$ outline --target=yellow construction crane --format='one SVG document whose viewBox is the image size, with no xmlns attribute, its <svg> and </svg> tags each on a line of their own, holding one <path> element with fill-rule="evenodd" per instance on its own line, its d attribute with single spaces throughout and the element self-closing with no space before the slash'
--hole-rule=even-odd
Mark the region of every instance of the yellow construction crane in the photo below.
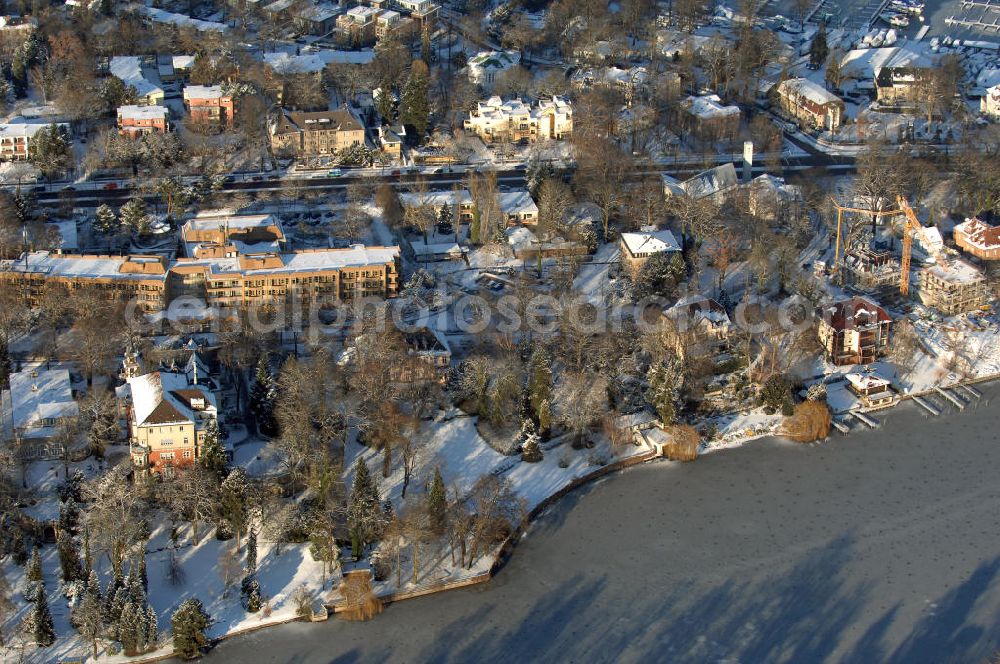
<svg viewBox="0 0 1000 664">
<path fill-rule="evenodd" d="M 902 195 L 897 195 L 897 208 L 883 211 L 864 209 L 842 206 L 833 199 L 833 204 L 837 211 L 837 232 L 833 273 L 839 272 L 840 260 L 841 230 L 844 212 L 869 214 L 875 217 L 895 216 L 900 215 L 904 216 L 901 267 L 899 290 L 901 295 L 908 296 L 910 281 L 910 269 L 912 250 L 912 232 L 923 228 L 911 207 Z"/>
<path fill-rule="evenodd" d="M 831 199 L 837 211 L 837 226 L 836 235 L 835 258 L 833 268 L 834 273 L 839 272 L 840 262 L 840 251 L 841 245 L 843 217 L 844 213 L 860 213 L 873 215 L 875 218 L 886 216 L 895 216 L 901 214 L 901 210 L 897 209 L 882 211 L 842 206 L 835 200 Z"/>
<path fill-rule="evenodd" d="M 899 288 L 901 295 L 905 296 L 909 295 L 911 253 L 913 240 L 911 231 L 915 231 L 921 229 L 922 225 L 917 218 L 911 207 L 902 195 L 897 195 L 897 204 L 902 212 L 904 217 L 902 249 L 901 272 Z"/>
</svg>

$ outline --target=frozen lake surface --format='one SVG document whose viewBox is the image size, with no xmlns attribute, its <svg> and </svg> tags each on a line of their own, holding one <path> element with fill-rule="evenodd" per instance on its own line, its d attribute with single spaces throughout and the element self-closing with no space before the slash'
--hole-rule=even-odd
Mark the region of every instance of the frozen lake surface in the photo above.
<svg viewBox="0 0 1000 664">
<path fill-rule="evenodd" d="M 927 420 L 910 404 L 882 417 L 885 426 L 805 447 L 771 439 L 703 457 L 691 465 L 652 463 L 613 476 L 567 497 L 538 520 L 500 574 L 485 586 L 398 603 L 370 623 L 293 624 L 267 629 L 221 644 L 208 659 L 220 662 L 639 662 L 982 662 L 1000 648 L 1000 410 L 985 402 L 965 411 Z M 1000 386 L 983 388 L 987 398 L 1000 396 Z"/>
</svg>

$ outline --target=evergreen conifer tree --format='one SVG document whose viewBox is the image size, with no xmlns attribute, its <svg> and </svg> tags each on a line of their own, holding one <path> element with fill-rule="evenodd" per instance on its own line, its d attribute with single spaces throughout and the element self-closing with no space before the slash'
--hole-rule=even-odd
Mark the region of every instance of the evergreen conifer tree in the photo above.
<svg viewBox="0 0 1000 664">
<path fill-rule="evenodd" d="M 400 106 L 400 120 L 404 125 L 412 128 L 417 140 L 422 142 L 428 128 L 430 119 L 430 106 L 428 94 L 429 82 L 429 73 L 427 65 L 422 60 L 415 60 L 411 66 L 411 70 L 403 90 Z"/>
<path fill-rule="evenodd" d="M 117 216 L 112 208 L 106 204 L 102 204 L 96 209 L 92 227 L 98 232 L 104 234 L 110 234 L 117 230 L 119 225 Z"/>
<path fill-rule="evenodd" d="M 32 632 L 35 643 L 41 647 L 47 647 L 52 645 L 55 641 L 55 636 L 54 622 L 48 604 L 43 581 L 39 583 L 32 613 Z"/>
<path fill-rule="evenodd" d="M 84 573 L 75 541 L 68 531 L 64 531 L 58 542 L 58 550 L 63 580 L 64 582 L 69 583 L 78 580 L 83 580 Z"/>
<path fill-rule="evenodd" d="M 199 455 L 199 461 L 203 467 L 217 477 L 220 482 L 226 477 L 228 461 L 221 439 L 221 434 L 217 419 L 213 417 L 209 419 L 205 429 L 202 449 Z"/>
<path fill-rule="evenodd" d="M 186 659 L 196 658 L 208 643 L 206 632 L 211 623 L 211 618 L 204 608 L 200 600 L 193 598 L 185 601 L 172 616 L 171 623 L 174 651 L 177 656 Z"/>
<path fill-rule="evenodd" d="M 348 523 L 353 535 L 357 537 L 358 546 L 362 549 L 374 540 L 380 527 L 381 521 L 380 506 L 381 502 L 377 486 L 368 469 L 363 459 L 359 458 L 355 465 L 355 473 L 352 486 L 351 498 L 347 514 Z"/>
<path fill-rule="evenodd" d="M 12 364 L 6 339 L 0 338 L 0 389 L 6 389 L 9 377 L 12 372 Z"/>
<path fill-rule="evenodd" d="M 810 46 L 810 50 L 809 54 L 810 60 L 810 64 L 813 69 L 819 69 L 826 60 L 829 53 L 829 49 L 827 41 L 825 22 L 821 22 L 817 32 Z"/>
<path fill-rule="evenodd" d="M 265 353 L 258 361 L 254 382 L 250 395 L 250 409 L 260 433 L 270 436 L 276 433 L 276 425 L 273 410 L 277 394 L 275 382 L 271 373 L 268 358 Z"/>
<path fill-rule="evenodd" d="M 25 582 L 25 586 L 23 594 L 26 600 L 30 602 L 36 601 L 41 586 L 43 582 L 43 575 L 39 550 L 36 546 L 33 550 L 27 566 Z"/>
<path fill-rule="evenodd" d="M 539 444 L 539 437 L 535 429 L 534 422 L 530 419 L 525 419 L 521 429 L 522 449 L 522 458 L 525 462 L 534 463 L 539 462 L 544 458 Z"/>
<path fill-rule="evenodd" d="M 90 570 L 83 598 L 79 606 L 74 613 L 74 621 L 82 636 L 91 644 L 94 658 L 97 658 L 97 642 L 103 633 L 104 627 L 103 613 L 101 603 L 101 596 L 99 580 L 95 571 Z"/>
<path fill-rule="evenodd" d="M 427 509 L 430 521 L 431 530 L 437 535 L 441 535 L 445 532 L 446 520 L 447 500 L 444 482 L 439 467 L 435 467 L 434 473 L 428 489 L 427 500 Z"/>
</svg>

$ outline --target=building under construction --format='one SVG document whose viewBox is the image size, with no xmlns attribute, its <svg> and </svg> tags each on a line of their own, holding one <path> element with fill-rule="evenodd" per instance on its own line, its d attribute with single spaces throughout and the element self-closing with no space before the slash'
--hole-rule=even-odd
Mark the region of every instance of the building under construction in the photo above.
<svg viewBox="0 0 1000 664">
<path fill-rule="evenodd" d="M 923 304 L 933 308 L 945 315 L 956 315 L 976 310 L 987 302 L 987 286 L 984 274 L 969 262 L 959 258 L 941 259 L 937 264 L 922 268 L 919 272 L 917 287 L 918 296 Z"/>
<path fill-rule="evenodd" d="M 857 244 L 845 255 L 844 264 L 844 282 L 860 290 L 873 291 L 895 287 L 899 283 L 901 266 L 899 260 L 887 249 Z"/>
</svg>

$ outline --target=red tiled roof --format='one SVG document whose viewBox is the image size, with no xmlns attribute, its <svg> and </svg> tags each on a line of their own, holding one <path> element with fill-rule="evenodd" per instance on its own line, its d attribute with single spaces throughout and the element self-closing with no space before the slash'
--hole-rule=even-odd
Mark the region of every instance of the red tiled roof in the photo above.
<svg viewBox="0 0 1000 664">
<path fill-rule="evenodd" d="M 841 331 L 855 327 L 859 324 L 869 324 L 875 322 L 888 322 L 892 319 L 883 308 L 864 298 L 856 297 L 841 301 L 824 310 L 824 317 L 834 330 Z M 876 320 L 870 320 L 873 314 Z"/>
</svg>

